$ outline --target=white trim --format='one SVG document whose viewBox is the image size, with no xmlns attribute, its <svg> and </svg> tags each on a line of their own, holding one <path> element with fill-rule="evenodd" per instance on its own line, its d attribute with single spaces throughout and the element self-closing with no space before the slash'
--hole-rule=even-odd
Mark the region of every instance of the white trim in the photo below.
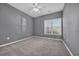
<svg viewBox="0 0 79 59">
<path fill-rule="evenodd" d="M 47 39 L 55 40 L 62 41 L 62 39 L 57 39 L 53 38 L 49 38 Z"/>
<path fill-rule="evenodd" d="M 74 57 L 74 55 L 68 47 L 66 43 L 65 44 L 64 40 L 60 39 L 56 39 L 48 38 L 49 39 L 55 40 L 59 40 L 63 42 L 64 45 L 72 57 L 73 55 Z"/>
<path fill-rule="evenodd" d="M 19 40 L 12 42 L 0 45 L 0 47 L 2 47 L 12 44 L 25 40 L 29 39 L 35 36 L 30 36 L 32 37 L 29 37 Z M 71 56 L 74 56 L 71 51 L 68 47 L 64 41 L 65 40 L 59 39 L 55 39 L 49 38 L 47 39 L 58 40 L 62 41 L 65 46 L 69 52 Z M 38 37 L 40 37 L 39 35 Z M 46 36 L 46 38 L 47 38 L 47 37 Z"/>
<path fill-rule="evenodd" d="M 62 39 L 51 38 L 47 37 L 43 37 L 44 38 L 45 38 L 53 40 L 61 40 L 62 42 Z M 43 36 L 35 36 L 37 37 L 41 37 Z"/>
<path fill-rule="evenodd" d="M 75 56 L 74 55 L 71 51 L 67 45 L 64 41 L 63 39 L 62 41 L 69 52 L 71 56 Z"/>
<path fill-rule="evenodd" d="M 33 36 L 22 39 L 12 42 L 0 45 L 0 47 L 2 47 L 12 44 L 25 40 L 32 38 L 32 37 Z"/>
</svg>

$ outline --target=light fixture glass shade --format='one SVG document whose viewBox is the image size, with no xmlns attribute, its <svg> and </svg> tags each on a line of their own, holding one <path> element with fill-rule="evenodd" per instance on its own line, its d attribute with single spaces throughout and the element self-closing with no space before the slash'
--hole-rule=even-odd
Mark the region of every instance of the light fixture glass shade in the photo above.
<svg viewBox="0 0 79 59">
<path fill-rule="evenodd" d="M 36 12 L 40 12 L 39 8 L 33 8 L 33 10 L 31 11 Z"/>
</svg>

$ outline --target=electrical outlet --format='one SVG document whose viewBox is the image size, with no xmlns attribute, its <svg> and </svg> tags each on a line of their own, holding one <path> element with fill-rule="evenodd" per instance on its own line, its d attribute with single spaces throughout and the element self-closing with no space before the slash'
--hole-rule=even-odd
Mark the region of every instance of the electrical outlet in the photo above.
<svg viewBox="0 0 79 59">
<path fill-rule="evenodd" d="M 8 40 L 10 40 L 10 37 L 5 38 Z"/>
</svg>

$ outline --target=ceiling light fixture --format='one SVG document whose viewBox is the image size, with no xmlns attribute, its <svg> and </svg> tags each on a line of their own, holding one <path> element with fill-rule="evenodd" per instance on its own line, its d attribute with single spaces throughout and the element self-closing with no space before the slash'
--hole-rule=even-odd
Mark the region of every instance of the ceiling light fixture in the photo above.
<svg viewBox="0 0 79 59">
<path fill-rule="evenodd" d="M 37 12 L 40 13 L 40 8 L 42 7 L 39 7 L 38 3 L 34 3 L 33 6 L 32 12 L 33 10 L 33 12 Z"/>
<path fill-rule="evenodd" d="M 41 11 L 37 8 L 33 8 L 32 11 L 36 12 L 40 12 Z"/>
</svg>

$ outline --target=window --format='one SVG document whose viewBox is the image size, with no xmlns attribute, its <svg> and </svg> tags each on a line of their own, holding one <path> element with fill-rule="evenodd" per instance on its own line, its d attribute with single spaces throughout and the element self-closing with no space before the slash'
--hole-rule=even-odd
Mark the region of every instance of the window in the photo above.
<svg viewBox="0 0 79 59">
<path fill-rule="evenodd" d="M 45 20 L 44 23 L 44 34 L 51 35 L 61 35 L 61 18 L 55 18 L 57 19 Z"/>
</svg>

